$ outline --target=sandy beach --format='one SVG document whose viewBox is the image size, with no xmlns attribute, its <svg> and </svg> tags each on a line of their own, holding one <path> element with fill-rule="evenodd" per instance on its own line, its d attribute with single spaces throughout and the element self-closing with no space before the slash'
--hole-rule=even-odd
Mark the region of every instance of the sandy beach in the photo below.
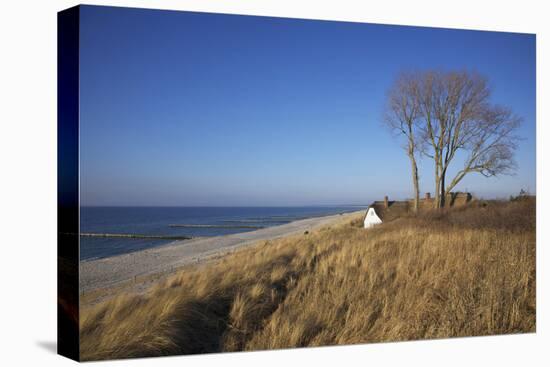
<svg viewBox="0 0 550 367">
<path fill-rule="evenodd" d="M 167 245 L 112 257 L 80 262 L 80 292 L 82 293 L 131 281 L 139 277 L 157 274 L 169 273 L 183 266 L 201 262 L 258 242 L 313 230 L 327 225 L 337 220 L 349 218 L 362 212 L 362 211 L 348 213 L 304 219 L 285 224 L 237 234 L 172 242 Z"/>
</svg>

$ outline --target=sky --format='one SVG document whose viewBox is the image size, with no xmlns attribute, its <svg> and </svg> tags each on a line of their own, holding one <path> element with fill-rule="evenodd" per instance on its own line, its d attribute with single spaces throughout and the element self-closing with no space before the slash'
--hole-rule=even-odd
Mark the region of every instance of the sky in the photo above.
<svg viewBox="0 0 550 367">
<path fill-rule="evenodd" d="M 387 91 L 400 71 L 436 69 L 476 71 L 489 78 L 492 102 L 508 106 L 524 120 L 518 132 L 522 138 L 516 156 L 518 168 L 514 175 L 488 178 L 475 174 L 468 175 L 456 188 L 485 198 L 506 197 L 523 189 L 535 194 L 535 35 L 326 21 L 105 7 L 82 6 L 80 20 L 80 201 L 85 206 L 284 206 L 366 204 L 387 194 L 392 200 L 411 197 L 410 163 L 401 148 L 401 142 L 389 133 L 381 124 Z M 419 164 L 421 192 L 433 192 L 433 163 L 424 158 Z"/>
</svg>

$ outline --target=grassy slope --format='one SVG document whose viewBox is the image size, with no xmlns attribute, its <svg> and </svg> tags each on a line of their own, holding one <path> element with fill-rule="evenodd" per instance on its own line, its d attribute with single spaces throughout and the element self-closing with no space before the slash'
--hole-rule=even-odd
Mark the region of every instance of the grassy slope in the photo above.
<svg viewBox="0 0 550 367">
<path fill-rule="evenodd" d="M 258 245 L 225 257 L 222 261 L 197 269 L 185 270 L 157 286 L 146 296 L 123 295 L 82 311 L 81 324 L 81 353 L 84 360 L 227 351 L 263 349 L 511 333 L 535 331 L 535 200 L 522 200 L 508 203 L 475 204 L 443 213 L 425 213 L 418 217 L 401 218 L 370 230 L 360 229 L 359 220 L 342 223 L 305 235 L 290 237 Z"/>
</svg>

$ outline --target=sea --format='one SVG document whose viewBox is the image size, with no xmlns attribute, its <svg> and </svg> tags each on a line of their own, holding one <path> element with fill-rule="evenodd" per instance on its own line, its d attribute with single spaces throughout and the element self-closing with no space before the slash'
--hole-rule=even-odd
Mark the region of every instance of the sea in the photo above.
<svg viewBox="0 0 550 367">
<path fill-rule="evenodd" d="M 313 206 L 309 207 L 81 207 L 80 218 L 80 232 L 84 234 L 114 234 L 179 237 L 210 237 L 245 232 L 283 224 L 302 219 L 351 212 L 363 209 L 358 206 Z M 113 256 L 165 245 L 174 241 L 174 239 L 131 238 L 111 237 L 98 237 L 80 236 L 80 259 L 83 261 Z"/>
</svg>

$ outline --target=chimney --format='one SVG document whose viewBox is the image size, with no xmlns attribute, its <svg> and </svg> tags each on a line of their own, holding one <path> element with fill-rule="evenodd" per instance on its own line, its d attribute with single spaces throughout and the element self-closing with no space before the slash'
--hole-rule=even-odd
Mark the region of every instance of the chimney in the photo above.
<svg viewBox="0 0 550 367">
<path fill-rule="evenodd" d="M 389 205 L 388 204 L 388 196 L 385 196 L 384 199 L 384 207 L 387 209 Z"/>
<path fill-rule="evenodd" d="M 425 194 L 425 198 L 426 200 L 430 200 L 431 198 L 431 196 L 429 192 L 428 192 Z"/>
</svg>

